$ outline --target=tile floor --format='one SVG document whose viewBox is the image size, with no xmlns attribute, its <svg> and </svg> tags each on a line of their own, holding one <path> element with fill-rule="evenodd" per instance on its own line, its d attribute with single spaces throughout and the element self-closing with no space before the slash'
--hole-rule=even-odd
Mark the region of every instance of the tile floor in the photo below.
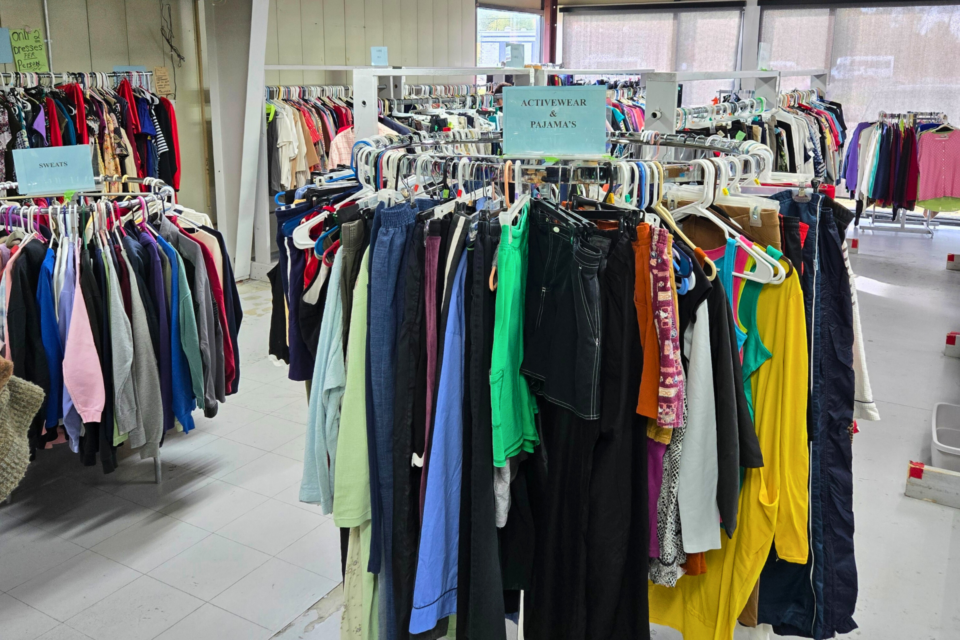
<svg viewBox="0 0 960 640">
<path fill-rule="evenodd" d="M 170 436 L 162 449 L 162 484 L 155 484 L 153 463 L 127 454 L 116 472 L 105 477 L 98 468 L 80 468 L 69 451 L 59 448 L 45 453 L 33 463 L 9 505 L 0 505 L 0 640 L 208 640 L 212 638 L 263 640 L 275 636 L 340 584 L 339 533 L 331 519 L 298 500 L 303 455 L 306 396 L 303 385 L 287 381 L 285 368 L 278 368 L 264 358 L 269 316 L 269 289 L 260 282 L 242 284 L 245 318 L 240 337 L 242 390 L 222 405 L 215 419 L 198 418 L 195 432 Z M 339 613 L 313 628 L 310 639 L 323 640 L 339 638 Z M 286 629 L 285 638 L 302 637 Z"/>
<path fill-rule="evenodd" d="M 327 640 L 339 637 L 339 536 L 331 520 L 297 499 L 304 437 L 305 391 L 263 357 L 269 317 L 269 289 L 259 282 L 241 286 L 246 320 L 240 337 L 242 392 L 222 406 L 215 420 L 199 419 L 195 433 L 171 437 L 163 449 L 163 484 L 153 483 L 153 462 L 127 456 L 116 473 L 104 477 L 97 469 L 84 469 L 63 449 L 48 452 L 34 463 L 10 505 L 0 505 L 0 639 L 5 640 L 185 640 L 223 638 L 234 640 Z M 856 540 L 860 585 L 855 638 L 953 640 L 960 637 L 960 512 L 902 496 L 907 461 L 929 461 L 930 411 L 936 401 L 960 402 L 960 361 L 941 356 L 945 332 L 960 329 L 960 273 L 944 271 L 946 253 L 960 250 L 960 230 L 942 229 L 934 240 L 886 235 L 863 236 L 859 255 L 854 256 L 871 376 L 883 421 L 861 424 L 854 446 Z M 677 640 L 679 633 L 656 626 L 657 640 Z M 736 639 L 749 637 L 741 628 Z"/>
</svg>

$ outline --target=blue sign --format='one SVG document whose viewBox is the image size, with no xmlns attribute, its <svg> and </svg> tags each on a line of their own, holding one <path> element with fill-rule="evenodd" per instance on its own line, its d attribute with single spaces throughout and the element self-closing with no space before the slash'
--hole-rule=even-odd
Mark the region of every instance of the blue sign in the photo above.
<svg viewBox="0 0 960 640">
<path fill-rule="evenodd" d="M 602 86 L 586 86 L 582 87 L 506 87 L 503 91 L 503 146 L 505 155 L 585 155 L 598 156 L 606 153 L 606 88 Z"/>
<path fill-rule="evenodd" d="M 14 61 L 10 36 L 10 28 L 0 28 L 0 63 L 13 63 Z"/>
<path fill-rule="evenodd" d="M 388 66 L 388 47 L 371 47 L 371 66 Z"/>
<path fill-rule="evenodd" d="M 93 162 L 90 145 L 69 146 L 28 149 L 14 149 L 13 154 L 19 193 L 23 195 L 54 194 L 64 193 L 68 191 L 91 191 L 95 189 Z"/>
</svg>

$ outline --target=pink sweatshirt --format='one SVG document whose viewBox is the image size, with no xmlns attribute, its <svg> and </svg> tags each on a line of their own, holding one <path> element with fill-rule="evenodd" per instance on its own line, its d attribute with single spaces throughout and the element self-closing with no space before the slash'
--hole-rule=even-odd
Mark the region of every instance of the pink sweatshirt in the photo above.
<svg viewBox="0 0 960 640">
<path fill-rule="evenodd" d="M 64 382 L 78 412 L 84 422 L 100 422 L 105 402 L 105 393 L 104 382 L 88 315 L 81 293 L 79 250 L 75 254 L 76 282 L 76 299 L 73 306 L 69 333 L 67 337 L 63 363 Z"/>
</svg>

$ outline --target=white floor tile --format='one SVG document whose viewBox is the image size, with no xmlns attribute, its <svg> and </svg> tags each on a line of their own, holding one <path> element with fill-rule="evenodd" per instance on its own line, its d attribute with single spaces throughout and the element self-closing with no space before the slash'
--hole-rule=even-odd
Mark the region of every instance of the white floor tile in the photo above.
<svg viewBox="0 0 960 640">
<path fill-rule="evenodd" d="M 265 453 L 264 455 L 244 466 L 222 477 L 223 481 L 263 495 L 272 497 L 302 477 L 303 464 L 290 458 L 271 453 Z"/>
<path fill-rule="evenodd" d="M 220 478 L 266 454 L 262 450 L 222 438 L 185 454 L 177 459 L 177 463 L 192 472 L 215 478 Z"/>
<path fill-rule="evenodd" d="M 276 556 L 281 559 L 336 581 L 340 581 L 342 577 L 340 541 L 340 531 L 334 524 L 332 520 L 326 520 L 323 524 L 289 546 Z"/>
<path fill-rule="evenodd" d="M 80 546 L 54 536 L 32 525 L 11 521 L 17 523 L 0 535 L 0 591 L 8 591 L 40 575 L 46 571 L 82 553 L 84 549 Z"/>
<path fill-rule="evenodd" d="M 210 418 L 205 418 L 199 413 L 195 414 L 196 433 L 207 433 L 222 437 L 246 425 L 256 421 L 267 414 L 259 411 L 238 406 L 228 398 L 227 402 L 219 404 L 217 416 Z M 245 376 L 244 370 L 241 376 Z"/>
<path fill-rule="evenodd" d="M 96 552 L 143 573 L 148 572 L 210 535 L 207 531 L 165 515 L 156 513 L 97 545 L 92 550 Z"/>
<path fill-rule="evenodd" d="M 276 633 L 336 586 L 336 582 L 277 559 L 272 559 L 214 599 L 214 604 Z"/>
<path fill-rule="evenodd" d="M 161 483 L 157 485 L 152 471 L 147 475 L 143 475 L 119 488 L 114 495 L 126 499 L 151 509 L 159 509 L 167 505 L 174 503 L 212 481 L 212 478 L 196 473 L 176 464 L 164 462 L 162 466 L 162 478 Z"/>
<path fill-rule="evenodd" d="M 287 457 L 298 461 L 303 462 L 305 455 L 305 446 L 306 436 L 302 435 L 274 449 L 273 453 Z"/>
<path fill-rule="evenodd" d="M 202 606 L 203 602 L 193 597 L 148 576 L 141 576 L 122 590 L 122 596 L 106 598 L 67 621 L 68 625 L 82 632 L 94 640 L 151 640 Z"/>
<path fill-rule="evenodd" d="M 161 509 L 162 513 L 178 519 L 211 532 L 216 531 L 266 501 L 267 497 L 219 480 L 214 480 L 180 500 Z"/>
<path fill-rule="evenodd" d="M 217 533 L 222 536 L 271 555 L 275 555 L 312 530 L 320 526 L 325 520 L 321 517 L 289 505 L 271 499 L 254 510 L 232 522 Z"/>
<path fill-rule="evenodd" d="M 0 594 L 0 633 L 4 640 L 34 640 L 48 631 L 53 629 L 59 624 L 57 620 L 5 594 Z"/>
<path fill-rule="evenodd" d="M 32 488 L 29 492 L 14 491 L 11 504 L 0 503 L 0 515 L 7 515 L 42 528 L 50 527 L 60 516 L 82 504 L 100 497 L 105 494 L 97 489 L 68 478 L 60 477 Z"/>
<path fill-rule="evenodd" d="M 86 551 L 10 591 L 10 595 L 60 621 L 65 621 L 110 595 L 122 589 L 140 576 L 138 572 L 93 552 Z"/>
<path fill-rule="evenodd" d="M 267 451 L 271 451 L 305 434 L 305 423 L 297 423 L 276 415 L 268 415 L 237 430 L 232 432 L 225 437 L 231 440 Z"/>
<path fill-rule="evenodd" d="M 221 638 L 225 640 L 267 640 L 271 636 L 272 632 L 249 621 L 208 603 L 198 609 L 159 636 L 156 640 L 212 640 Z"/>
<path fill-rule="evenodd" d="M 196 597 L 209 601 L 270 559 L 268 555 L 217 535 L 212 535 L 151 571 L 149 575 Z"/>
<path fill-rule="evenodd" d="M 104 494 L 95 500 L 83 504 L 63 515 L 49 530 L 64 539 L 86 548 L 90 548 L 151 515 L 154 511 L 142 506 L 114 495 Z"/>
<path fill-rule="evenodd" d="M 161 448 L 161 459 L 165 459 L 173 462 L 186 453 L 211 443 L 220 437 L 205 430 L 195 429 L 188 433 L 171 431 L 166 434 L 163 445 Z"/>
<path fill-rule="evenodd" d="M 274 384 L 265 384 L 253 387 L 246 391 L 242 391 L 229 399 L 239 406 L 244 407 L 262 412 L 271 413 L 288 405 L 297 399 L 306 405 L 308 401 L 305 384 L 301 382 L 285 381 Z"/>
<path fill-rule="evenodd" d="M 339 640 L 342 611 L 342 607 L 321 622 L 317 622 L 318 612 L 310 609 L 302 615 L 289 626 L 275 636 L 273 640 Z"/>
<path fill-rule="evenodd" d="M 65 624 L 61 624 L 40 637 L 36 640 L 90 640 L 89 637 L 74 629 Z"/>
<path fill-rule="evenodd" d="M 241 379 L 243 384 L 270 383 L 278 384 L 289 382 L 287 365 L 278 366 L 269 358 L 263 358 L 252 364 L 243 366 L 241 372 Z"/>
<path fill-rule="evenodd" d="M 304 510 L 322 517 L 327 518 L 322 512 L 321 505 L 301 502 L 299 499 L 301 482 L 298 480 L 286 488 L 275 496 L 273 498 L 287 504 Z"/>
<path fill-rule="evenodd" d="M 274 410 L 271 415 L 280 416 L 288 420 L 301 424 L 306 424 L 308 420 L 309 410 L 309 403 L 305 400 L 298 399 Z"/>
</svg>

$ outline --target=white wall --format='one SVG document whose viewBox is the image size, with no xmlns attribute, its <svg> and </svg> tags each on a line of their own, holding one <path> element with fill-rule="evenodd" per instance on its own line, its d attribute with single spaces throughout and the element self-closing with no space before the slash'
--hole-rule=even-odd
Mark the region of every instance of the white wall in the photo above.
<svg viewBox="0 0 960 640">
<path fill-rule="evenodd" d="M 48 0 L 52 61 L 51 70 L 58 72 L 111 71 L 115 65 L 144 65 L 149 71 L 158 66 L 167 66 L 173 76 L 174 69 L 169 57 L 165 57 L 160 32 L 160 2 L 156 0 Z M 198 84 L 197 50 L 194 37 L 194 0 L 163 0 L 172 5 L 172 19 L 176 44 L 186 60 L 181 67 L 176 68 L 177 94 L 176 105 L 181 154 L 181 185 L 180 200 L 186 205 L 214 213 L 205 158 L 205 148 L 201 115 L 201 100 L 205 97 Z M 0 0 L 0 26 L 10 28 L 32 28 L 46 32 L 42 0 Z M 13 71 L 13 64 L 0 65 L 4 71 Z"/>
<path fill-rule="evenodd" d="M 467 67 L 476 65 L 476 8 L 474 0 L 271 0 L 270 6 L 266 60 L 267 64 L 369 65 L 371 46 L 387 46 L 390 65 L 433 67 Z M 284 71 L 267 73 L 267 84 L 337 83 L 346 81 L 342 73 L 295 72 Z"/>
</svg>

